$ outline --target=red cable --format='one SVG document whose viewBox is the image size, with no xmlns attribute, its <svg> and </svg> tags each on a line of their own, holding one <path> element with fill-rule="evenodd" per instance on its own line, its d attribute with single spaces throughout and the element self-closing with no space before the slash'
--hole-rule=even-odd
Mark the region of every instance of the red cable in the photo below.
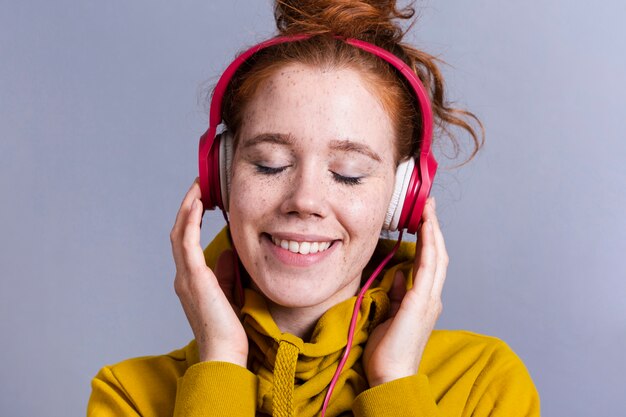
<svg viewBox="0 0 626 417">
<path fill-rule="evenodd" d="M 347 344 L 345 348 L 343 356 L 332 379 L 325 397 L 322 410 L 321 417 L 325 417 L 326 410 L 328 406 L 334 388 L 351 350 L 358 314 L 363 297 L 365 293 L 372 283 L 388 262 L 395 254 L 400 245 L 402 239 L 403 229 L 399 233 L 398 239 L 392 250 L 371 275 L 363 286 L 358 295 L 353 311 L 348 334 Z"/>
</svg>

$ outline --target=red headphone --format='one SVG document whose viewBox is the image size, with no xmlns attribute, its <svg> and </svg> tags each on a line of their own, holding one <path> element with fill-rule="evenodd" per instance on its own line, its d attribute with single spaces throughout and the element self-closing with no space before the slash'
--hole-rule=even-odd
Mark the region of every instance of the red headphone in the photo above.
<svg viewBox="0 0 626 417">
<path fill-rule="evenodd" d="M 379 57 L 397 69 L 412 87 L 419 104 L 422 130 L 420 134 L 421 147 L 418 159 L 413 157 L 400 163 L 397 169 L 394 190 L 382 229 L 392 231 L 407 229 L 409 233 L 415 234 L 419 227 L 423 210 L 432 186 L 432 182 L 438 165 L 431 150 L 433 117 L 428 93 L 415 73 L 400 59 L 388 51 L 365 41 L 350 38 L 346 39 L 337 37 L 347 43 Z M 228 194 L 233 148 L 231 134 L 227 131 L 216 135 L 217 128 L 222 122 L 222 101 L 228 84 L 239 67 L 254 54 L 264 49 L 281 43 L 301 41 L 310 38 L 309 34 L 284 37 L 276 37 L 254 46 L 240 55 L 229 65 L 220 78 L 215 88 L 211 102 L 208 129 L 200 138 L 199 149 L 199 179 L 204 209 L 212 209 L 219 207 L 223 212 L 228 212 Z"/>
</svg>

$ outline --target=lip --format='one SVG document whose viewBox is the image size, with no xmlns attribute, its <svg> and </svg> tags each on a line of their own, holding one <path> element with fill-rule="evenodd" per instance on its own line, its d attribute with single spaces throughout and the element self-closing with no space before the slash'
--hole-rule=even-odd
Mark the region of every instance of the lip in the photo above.
<svg viewBox="0 0 626 417">
<path fill-rule="evenodd" d="M 306 255 L 295 253 L 277 246 L 271 241 L 271 237 L 267 234 L 263 234 L 261 239 L 262 243 L 268 250 L 278 261 L 287 266 L 298 267 L 308 267 L 320 262 L 333 253 L 339 245 L 340 241 L 326 237 L 312 235 L 290 234 L 277 234 L 272 236 L 285 240 L 304 241 L 332 241 L 331 245 L 327 250 L 313 254 L 310 253 Z"/>
<path fill-rule="evenodd" d="M 282 240 L 288 240 L 302 242 L 333 242 L 338 239 L 326 236 L 310 234 L 288 233 L 279 232 L 275 233 L 269 233 L 267 234 Z"/>
</svg>

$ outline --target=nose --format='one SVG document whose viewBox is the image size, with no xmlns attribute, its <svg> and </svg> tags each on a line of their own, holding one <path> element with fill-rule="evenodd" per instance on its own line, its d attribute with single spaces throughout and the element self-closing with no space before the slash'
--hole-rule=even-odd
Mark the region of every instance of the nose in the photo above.
<svg viewBox="0 0 626 417">
<path fill-rule="evenodd" d="M 308 166 L 303 166 L 297 169 L 289 183 L 285 199 L 281 205 L 281 209 L 282 213 L 292 215 L 304 219 L 313 217 L 316 218 L 323 218 L 327 216 L 329 208 L 328 203 L 328 195 L 323 174 L 313 163 Z"/>
</svg>

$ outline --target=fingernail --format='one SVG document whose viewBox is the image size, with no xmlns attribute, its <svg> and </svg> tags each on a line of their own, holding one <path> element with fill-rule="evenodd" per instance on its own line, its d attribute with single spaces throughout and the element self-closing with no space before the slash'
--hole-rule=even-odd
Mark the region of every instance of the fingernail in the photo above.
<svg viewBox="0 0 626 417">
<path fill-rule="evenodd" d="M 432 231 L 433 229 L 432 222 L 429 220 L 426 221 L 426 226 L 428 231 Z"/>
<path fill-rule="evenodd" d="M 432 197 L 431 198 L 431 203 L 433 208 L 436 208 L 436 201 L 434 196 Z"/>
<path fill-rule="evenodd" d="M 198 199 L 194 199 L 191 206 L 191 210 L 195 210 L 198 204 L 197 205 Z"/>
</svg>

